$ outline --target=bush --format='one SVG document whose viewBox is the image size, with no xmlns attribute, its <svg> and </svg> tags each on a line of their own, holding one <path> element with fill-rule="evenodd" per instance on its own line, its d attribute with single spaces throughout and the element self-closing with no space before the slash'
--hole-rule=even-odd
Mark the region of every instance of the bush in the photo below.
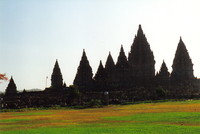
<svg viewBox="0 0 200 134">
<path fill-rule="evenodd" d="M 69 92 L 68 96 L 69 94 L 68 98 L 67 103 L 72 106 L 75 105 L 79 105 L 81 102 L 81 93 L 78 88 L 77 86 L 73 85 L 69 87 Z"/>
<path fill-rule="evenodd" d="M 86 107 L 96 108 L 101 107 L 102 107 L 102 103 L 101 100 L 93 99 L 92 100 L 86 103 Z"/>
<path fill-rule="evenodd" d="M 166 95 L 166 89 L 165 91 L 162 87 L 158 87 L 157 89 L 156 87 L 156 91 L 157 99 L 164 99 Z"/>
</svg>

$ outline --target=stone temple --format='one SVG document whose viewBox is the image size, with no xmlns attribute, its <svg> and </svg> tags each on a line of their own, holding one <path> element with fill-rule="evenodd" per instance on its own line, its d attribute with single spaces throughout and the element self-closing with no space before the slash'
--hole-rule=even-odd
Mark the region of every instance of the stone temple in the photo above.
<svg viewBox="0 0 200 134">
<path fill-rule="evenodd" d="M 141 100 L 171 99 L 180 99 L 196 98 L 200 97 L 200 79 L 194 77 L 192 60 L 182 38 L 180 38 L 173 62 L 171 73 L 169 72 L 164 60 L 159 71 L 155 73 L 155 61 L 153 52 L 150 47 L 150 45 L 142 29 L 140 24 L 138 30 L 133 40 L 129 54 L 126 57 L 122 44 L 121 46 L 118 58 L 115 64 L 110 51 L 104 66 L 100 60 L 98 70 L 94 75 L 85 51 L 84 49 L 73 84 L 68 87 L 63 82 L 62 74 L 57 59 L 51 77 L 51 86 L 43 91 L 29 91 L 17 92 L 17 88 L 12 77 L 5 91 L 5 95 L 1 95 L 1 108 L 15 108 L 34 107 L 58 105 L 64 106 L 75 105 L 83 105 L 91 100 L 96 99 L 101 100 L 103 103 L 107 97 L 110 104 L 111 103 L 116 103 L 129 102 Z M 107 96 L 105 97 L 105 91 Z"/>
</svg>

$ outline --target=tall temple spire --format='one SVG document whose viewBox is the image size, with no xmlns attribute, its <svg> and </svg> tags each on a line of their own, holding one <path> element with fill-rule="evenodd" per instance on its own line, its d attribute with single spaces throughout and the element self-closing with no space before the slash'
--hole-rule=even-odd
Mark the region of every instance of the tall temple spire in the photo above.
<svg viewBox="0 0 200 134">
<path fill-rule="evenodd" d="M 97 71 L 94 78 L 96 86 L 96 88 L 101 90 L 105 89 L 105 81 L 106 83 L 105 79 L 106 77 L 105 70 L 102 64 L 102 62 L 101 60 Z"/>
<path fill-rule="evenodd" d="M 11 77 L 10 81 L 6 89 L 5 94 L 7 96 L 12 96 L 17 94 L 17 88 L 12 76 Z"/>
<path fill-rule="evenodd" d="M 163 61 L 163 62 L 160 69 L 159 73 L 156 75 L 157 81 L 158 84 L 162 86 L 165 86 L 169 84 L 170 72 L 169 74 L 168 69 L 164 60 Z"/>
<path fill-rule="evenodd" d="M 77 74 L 76 75 L 73 83 L 79 87 L 79 89 L 87 90 L 91 89 L 93 85 L 93 81 L 92 77 L 93 75 L 91 65 L 90 67 L 89 62 L 87 58 L 85 50 L 83 50 L 83 52 L 79 66 L 77 70 Z"/>
<path fill-rule="evenodd" d="M 129 66 L 129 64 L 127 60 L 127 58 L 124 52 L 123 45 L 121 45 L 120 54 L 119 52 L 118 60 L 116 64 L 116 68 L 124 68 L 125 66 L 125 68 Z"/>
<path fill-rule="evenodd" d="M 155 76 L 155 66 L 154 68 L 155 62 L 153 52 L 151 51 L 150 46 L 146 38 L 144 33 L 143 32 L 141 25 L 140 24 L 138 30 L 137 34 L 134 39 L 133 43 L 131 47 L 131 50 L 129 54 L 128 60 L 130 65 L 131 65 L 132 79 L 136 81 L 136 86 L 138 82 L 139 86 L 142 86 L 148 84 L 152 84 L 151 82 L 153 77 Z"/>
<path fill-rule="evenodd" d="M 111 55 L 111 53 L 110 51 L 106 61 L 105 68 L 106 82 L 106 86 L 107 90 L 110 90 L 114 88 L 113 86 L 114 78 L 115 68 L 115 64 Z"/>
<path fill-rule="evenodd" d="M 104 68 L 102 64 L 102 62 L 101 60 L 96 74 L 95 75 L 94 79 L 96 80 L 101 79 L 102 76 L 105 75 L 104 72 Z"/>
<path fill-rule="evenodd" d="M 182 40 L 181 36 L 180 38 L 177 49 L 175 54 L 175 58 L 174 58 L 172 67 L 173 69 L 171 76 L 172 81 L 186 81 L 192 79 L 194 79 L 193 68 L 193 64 L 186 47 L 183 41 Z"/>
<path fill-rule="evenodd" d="M 108 69 L 113 69 L 115 65 L 115 64 L 112 57 L 110 51 L 109 54 L 107 58 L 106 64 L 105 65 L 105 69 L 110 70 Z"/>
<path fill-rule="evenodd" d="M 60 68 L 58 62 L 58 60 L 56 60 L 54 67 L 53 72 L 51 76 L 51 84 L 52 88 L 57 88 L 61 89 L 63 86 L 63 80 Z"/>
<path fill-rule="evenodd" d="M 168 69 L 165 62 L 164 59 L 160 69 L 159 74 L 166 73 L 168 74 L 169 77 L 169 74 Z"/>
<path fill-rule="evenodd" d="M 123 46 L 121 44 L 120 54 L 119 52 L 118 60 L 116 64 L 115 80 L 116 85 L 115 83 L 116 86 L 117 84 L 119 88 L 124 88 L 128 86 L 130 76 L 129 78 L 129 64 L 126 56 L 124 52 Z"/>
</svg>

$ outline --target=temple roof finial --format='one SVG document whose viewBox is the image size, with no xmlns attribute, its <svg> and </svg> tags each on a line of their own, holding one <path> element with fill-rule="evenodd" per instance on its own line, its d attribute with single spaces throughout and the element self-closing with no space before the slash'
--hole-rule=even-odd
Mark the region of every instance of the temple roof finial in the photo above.
<svg viewBox="0 0 200 134">
<path fill-rule="evenodd" d="M 141 24 L 139 24 L 139 29 L 141 29 Z"/>
<path fill-rule="evenodd" d="M 100 64 L 102 65 L 102 60 L 100 60 Z"/>
<path fill-rule="evenodd" d="M 183 42 L 182 39 L 181 35 L 180 38 L 180 42 Z"/>
<path fill-rule="evenodd" d="M 56 59 L 55 65 L 58 65 L 58 59 Z"/>
<path fill-rule="evenodd" d="M 143 32 L 141 24 L 139 24 L 138 32 L 137 33 L 137 37 L 139 35 L 143 35 Z"/>
<path fill-rule="evenodd" d="M 121 47 L 120 52 L 124 52 L 123 45 L 121 43 Z"/>
<path fill-rule="evenodd" d="M 82 59 L 87 59 L 86 53 L 84 48 L 83 50 L 82 57 Z"/>
<path fill-rule="evenodd" d="M 164 65 L 165 63 L 164 58 L 163 60 Z"/>
</svg>

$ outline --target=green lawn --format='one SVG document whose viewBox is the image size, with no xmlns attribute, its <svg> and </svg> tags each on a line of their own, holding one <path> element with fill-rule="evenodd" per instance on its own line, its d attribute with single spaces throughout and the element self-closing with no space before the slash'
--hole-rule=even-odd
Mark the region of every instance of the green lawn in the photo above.
<svg viewBox="0 0 200 134">
<path fill-rule="evenodd" d="M 200 124 L 200 113 L 198 112 L 170 112 L 166 113 L 153 113 L 137 114 L 130 116 L 112 117 L 106 117 L 105 119 L 120 121 L 134 121 L 138 122 L 153 123 L 166 123 L 181 124 L 181 125 L 185 124 L 192 125 L 196 125 Z"/>
<path fill-rule="evenodd" d="M 59 128 L 52 128 L 54 127 L 49 128 L 47 127 L 43 128 L 31 129 L 27 130 L 9 131 L 4 132 L 1 134 L 135 134 L 133 133 L 138 134 L 199 134 L 200 132 L 200 128 L 198 127 L 188 127 L 184 126 L 168 125 L 159 125 L 151 124 L 153 125 L 141 124 L 126 124 L 119 126 L 109 126 L 98 124 L 100 125 L 91 125 L 75 127 Z"/>
<path fill-rule="evenodd" d="M 140 104 L 120 106 L 111 106 L 103 108 L 86 109 L 78 110 L 68 110 L 70 109 L 62 110 L 45 110 L 25 112 L 11 112 L 1 113 L 0 126 L 0 133 L 3 134 L 200 134 L 200 101 L 194 101 L 186 102 L 180 101 L 182 102 L 170 102 L 156 103 Z"/>
</svg>

